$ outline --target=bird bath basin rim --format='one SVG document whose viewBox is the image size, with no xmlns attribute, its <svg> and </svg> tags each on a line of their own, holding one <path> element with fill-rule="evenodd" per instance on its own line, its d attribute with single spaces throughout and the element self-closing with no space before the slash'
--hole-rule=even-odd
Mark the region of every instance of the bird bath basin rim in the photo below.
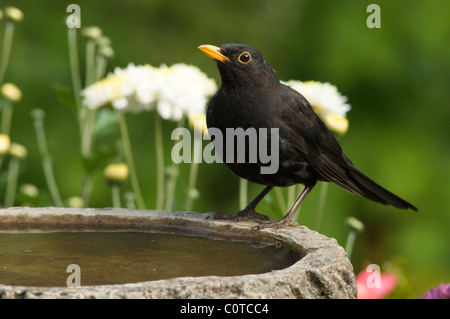
<svg viewBox="0 0 450 319">
<path fill-rule="evenodd" d="M 0 284 L 0 298 L 196 298 L 356 298 L 356 284 L 352 266 L 343 249 L 338 245 L 336 240 L 322 235 L 303 226 L 292 226 L 281 229 L 269 229 L 255 230 L 257 223 L 252 221 L 239 222 L 210 219 L 211 214 L 201 214 L 190 212 L 177 212 L 171 213 L 159 211 L 109 208 L 100 209 L 88 208 L 83 209 L 48 207 L 36 208 L 22 207 L 0 209 L 0 233 L 40 231 L 48 232 L 61 231 L 139 231 L 189 235 L 222 240 L 233 240 L 257 242 L 262 244 L 277 242 L 287 246 L 302 256 L 299 261 L 286 268 L 266 273 L 224 277 L 215 276 L 193 277 L 183 277 L 136 283 L 113 285 L 83 286 L 79 288 L 11 286 Z"/>
</svg>

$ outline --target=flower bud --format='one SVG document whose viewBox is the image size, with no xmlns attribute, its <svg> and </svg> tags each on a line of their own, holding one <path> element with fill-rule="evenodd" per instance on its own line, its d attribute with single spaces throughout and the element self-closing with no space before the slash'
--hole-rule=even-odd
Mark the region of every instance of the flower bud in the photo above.
<svg viewBox="0 0 450 319">
<path fill-rule="evenodd" d="M 104 47 L 110 47 L 111 45 L 111 41 L 109 37 L 103 36 L 99 36 L 101 37 L 97 37 L 96 40 L 97 45 L 101 48 Z"/>
<path fill-rule="evenodd" d="M 124 163 L 118 163 L 114 164 L 110 164 L 105 168 L 104 173 L 105 180 L 110 184 L 121 184 L 127 180 L 129 174 L 129 170 L 127 165 Z"/>
<path fill-rule="evenodd" d="M 169 166 L 165 168 L 164 172 L 167 177 L 170 178 L 172 177 L 173 178 L 177 177 L 179 174 L 179 168 L 175 166 Z"/>
<path fill-rule="evenodd" d="M 4 83 L 1 87 L 1 89 L 0 90 L 2 95 L 6 98 L 14 102 L 16 102 L 20 100 L 22 96 L 22 94 L 20 90 L 15 84 L 9 83 Z"/>
<path fill-rule="evenodd" d="M 104 46 L 106 47 L 101 47 L 99 50 L 99 54 L 100 54 L 105 57 L 109 59 L 114 57 L 114 50 L 109 46 Z"/>
<path fill-rule="evenodd" d="M 0 156 L 7 154 L 8 154 L 10 148 L 11 142 L 10 143 L 10 138 L 8 135 L 4 134 L 0 134 Z"/>
<path fill-rule="evenodd" d="M 351 217 L 347 217 L 345 220 L 346 225 L 348 226 L 350 230 L 353 230 L 357 232 L 358 233 L 360 233 L 364 231 L 365 227 L 363 223 L 354 217 L 350 216 Z"/>
<path fill-rule="evenodd" d="M 83 208 L 84 206 L 84 202 L 82 198 L 75 196 L 71 197 L 69 197 L 66 201 L 68 207 L 75 208 Z"/>
<path fill-rule="evenodd" d="M 15 7 L 9 6 L 4 9 L 4 13 L 6 17 L 14 21 L 18 22 L 22 20 L 24 16 L 22 11 L 19 9 Z"/>
<path fill-rule="evenodd" d="M 11 143 L 9 150 L 9 153 L 12 157 L 20 159 L 25 159 L 27 156 L 27 150 L 25 146 L 15 143 Z"/>
<path fill-rule="evenodd" d="M 41 109 L 35 108 L 37 109 L 33 109 L 30 114 L 33 119 L 43 121 L 45 117 L 45 111 Z"/>
<path fill-rule="evenodd" d="M 31 198 L 35 198 L 39 196 L 40 191 L 39 190 L 35 185 L 26 183 L 24 184 L 22 184 L 19 189 L 19 193 Z"/>
<path fill-rule="evenodd" d="M 200 193 L 199 190 L 194 188 L 194 189 L 189 190 L 189 196 L 194 199 L 196 199 L 200 197 Z"/>
<path fill-rule="evenodd" d="M 87 38 L 90 39 L 96 39 L 102 36 L 102 31 L 99 27 L 95 26 L 90 26 L 92 27 L 86 27 L 82 29 L 82 35 Z"/>
</svg>

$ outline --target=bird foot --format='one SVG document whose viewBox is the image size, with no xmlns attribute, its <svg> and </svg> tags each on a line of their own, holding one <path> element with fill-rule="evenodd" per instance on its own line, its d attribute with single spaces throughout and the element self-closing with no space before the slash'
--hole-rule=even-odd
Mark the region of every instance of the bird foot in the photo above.
<svg viewBox="0 0 450 319">
<path fill-rule="evenodd" d="M 256 221 L 261 222 L 269 221 L 269 219 L 267 216 L 257 213 L 254 209 L 248 208 L 245 209 L 233 214 L 221 213 L 215 213 L 211 216 L 215 219 L 229 220 L 242 221 L 248 220 L 253 217 Z"/>
</svg>

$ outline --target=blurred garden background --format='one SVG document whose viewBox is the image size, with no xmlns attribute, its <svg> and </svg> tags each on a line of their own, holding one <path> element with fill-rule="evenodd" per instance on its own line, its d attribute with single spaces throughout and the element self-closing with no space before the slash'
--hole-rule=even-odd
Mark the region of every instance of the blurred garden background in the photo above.
<svg viewBox="0 0 450 319">
<path fill-rule="evenodd" d="M 397 210 L 351 195 L 334 185 L 329 186 L 322 221 L 316 221 L 321 185 L 306 199 L 298 216 L 298 222 L 335 239 L 344 247 L 348 232 L 344 219 L 352 215 L 365 224 L 365 230 L 357 237 L 351 260 L 357 274 L 369 264 L 379 264 L 382 270 L 397 273 L 400 284 L 392 296 L 400 298 L 420 298 L 428 289 L 450 281 L 450 154 L 449 135 L 450 113 L 450 2 L 446 0 L 422 1 L 324 1 L 280 0 L 178 1 L 172 0 L 98 1 L 1 0 L 0 9 L 10 6 L 18 7 L 24 14 L 23 20 L 16 23 L 10 59 L 3 81 L 13 83 L 20 88 L 23 97 L 14 104 L 10 140 L 26 147 L 28 155 L 20 164 L 18 185 L 31 184 L 39 188 L 40 198 L 36 205 L 53 205 L 49 195 L 31 112 L 38 108 L 45 112 L 44 127 L 56 183 L 65 206 L 69 198 L 79 196 L 86 163 L 80 153 L 80 136 L 76 113 L 67 104 L 72 86 L 68 44 L 67 6 L 74 2 L 81 7 L 81 25 L 77 37 L 81 73 L 84 80 L 86 41 L 80 33 L 83 27 L 98 26 L 111 41 L 114 56 L 108 60 L 107 72 L 117 67 L 125 68 L 129 63 L 153 65 L 183 63 L 195 65 L 220 85 L 220 77 L 215 63 L 196 48 L 202 44 L 245 43 L 257 48 L 282 80 L 313 80 L 333 83 L 353 107 L 348 114 L 349 130 L 340 140 L 342 147 L 357 168 L 385 187 L 418 207 L 419 213 Z M 197 195 L 192 210 L 199 212 L 236 212 L 239 208 L 239 179 L 223 164 L 201 164 L 198 168 Z M 146 207 L 155 209 L 156 189 L 154 111 L 126 115 L 135 164 Z M 111 207 L 111 189 L 103 179 L 102 169 L 97 168 L 89 207 Z M 190 164 L 181 163 L 172 210 L 184 210 Z M 120 134 L 117 122 L 112 122 L 109 135 L 98 139 L 96 147 L 106 154 L 119 142 Z M 285 213 L 275 206 L 274 191 L 257 209 L 277 220 Z M 366 21 L 370 13 L 365 11 L 370 3 L 377 3 L 381 10 L 381 28 L 367 28 Z M 171 133 L 177 123 L 163 121 L 166 168 L 170 166 Z M 3 204 L 8 171 L 6 160 L 1 169 L 0 199 Z M 250 183 L 248 197 L 252 198 L 264 188 Z M 122 153 L 106 158 L 104 164 L 125 160 Z M 5 20 L 0 20 L 0 41 L 4 40 Z M 122 194 L 131 191 L 130 183 L 121 186 Z M 27 203 L 18 193 L 15 206 Z"/>
</svg>

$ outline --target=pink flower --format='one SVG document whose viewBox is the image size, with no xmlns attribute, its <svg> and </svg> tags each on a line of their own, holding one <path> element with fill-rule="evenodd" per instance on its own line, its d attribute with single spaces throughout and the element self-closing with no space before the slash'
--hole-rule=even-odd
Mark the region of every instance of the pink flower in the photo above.
<svg viewBox="0 0 450 319">
<path fill-rule="evenodd" d="M 356 278 L 357 288 L 357 299 L 380 299 L 389 295 L 398 284 L 398 280 L 396 275 L 392 273 L 380 273 L 379 266 L 375 265 L 369 265 L 366 269 L 359 273 Z"/>
</svg>

